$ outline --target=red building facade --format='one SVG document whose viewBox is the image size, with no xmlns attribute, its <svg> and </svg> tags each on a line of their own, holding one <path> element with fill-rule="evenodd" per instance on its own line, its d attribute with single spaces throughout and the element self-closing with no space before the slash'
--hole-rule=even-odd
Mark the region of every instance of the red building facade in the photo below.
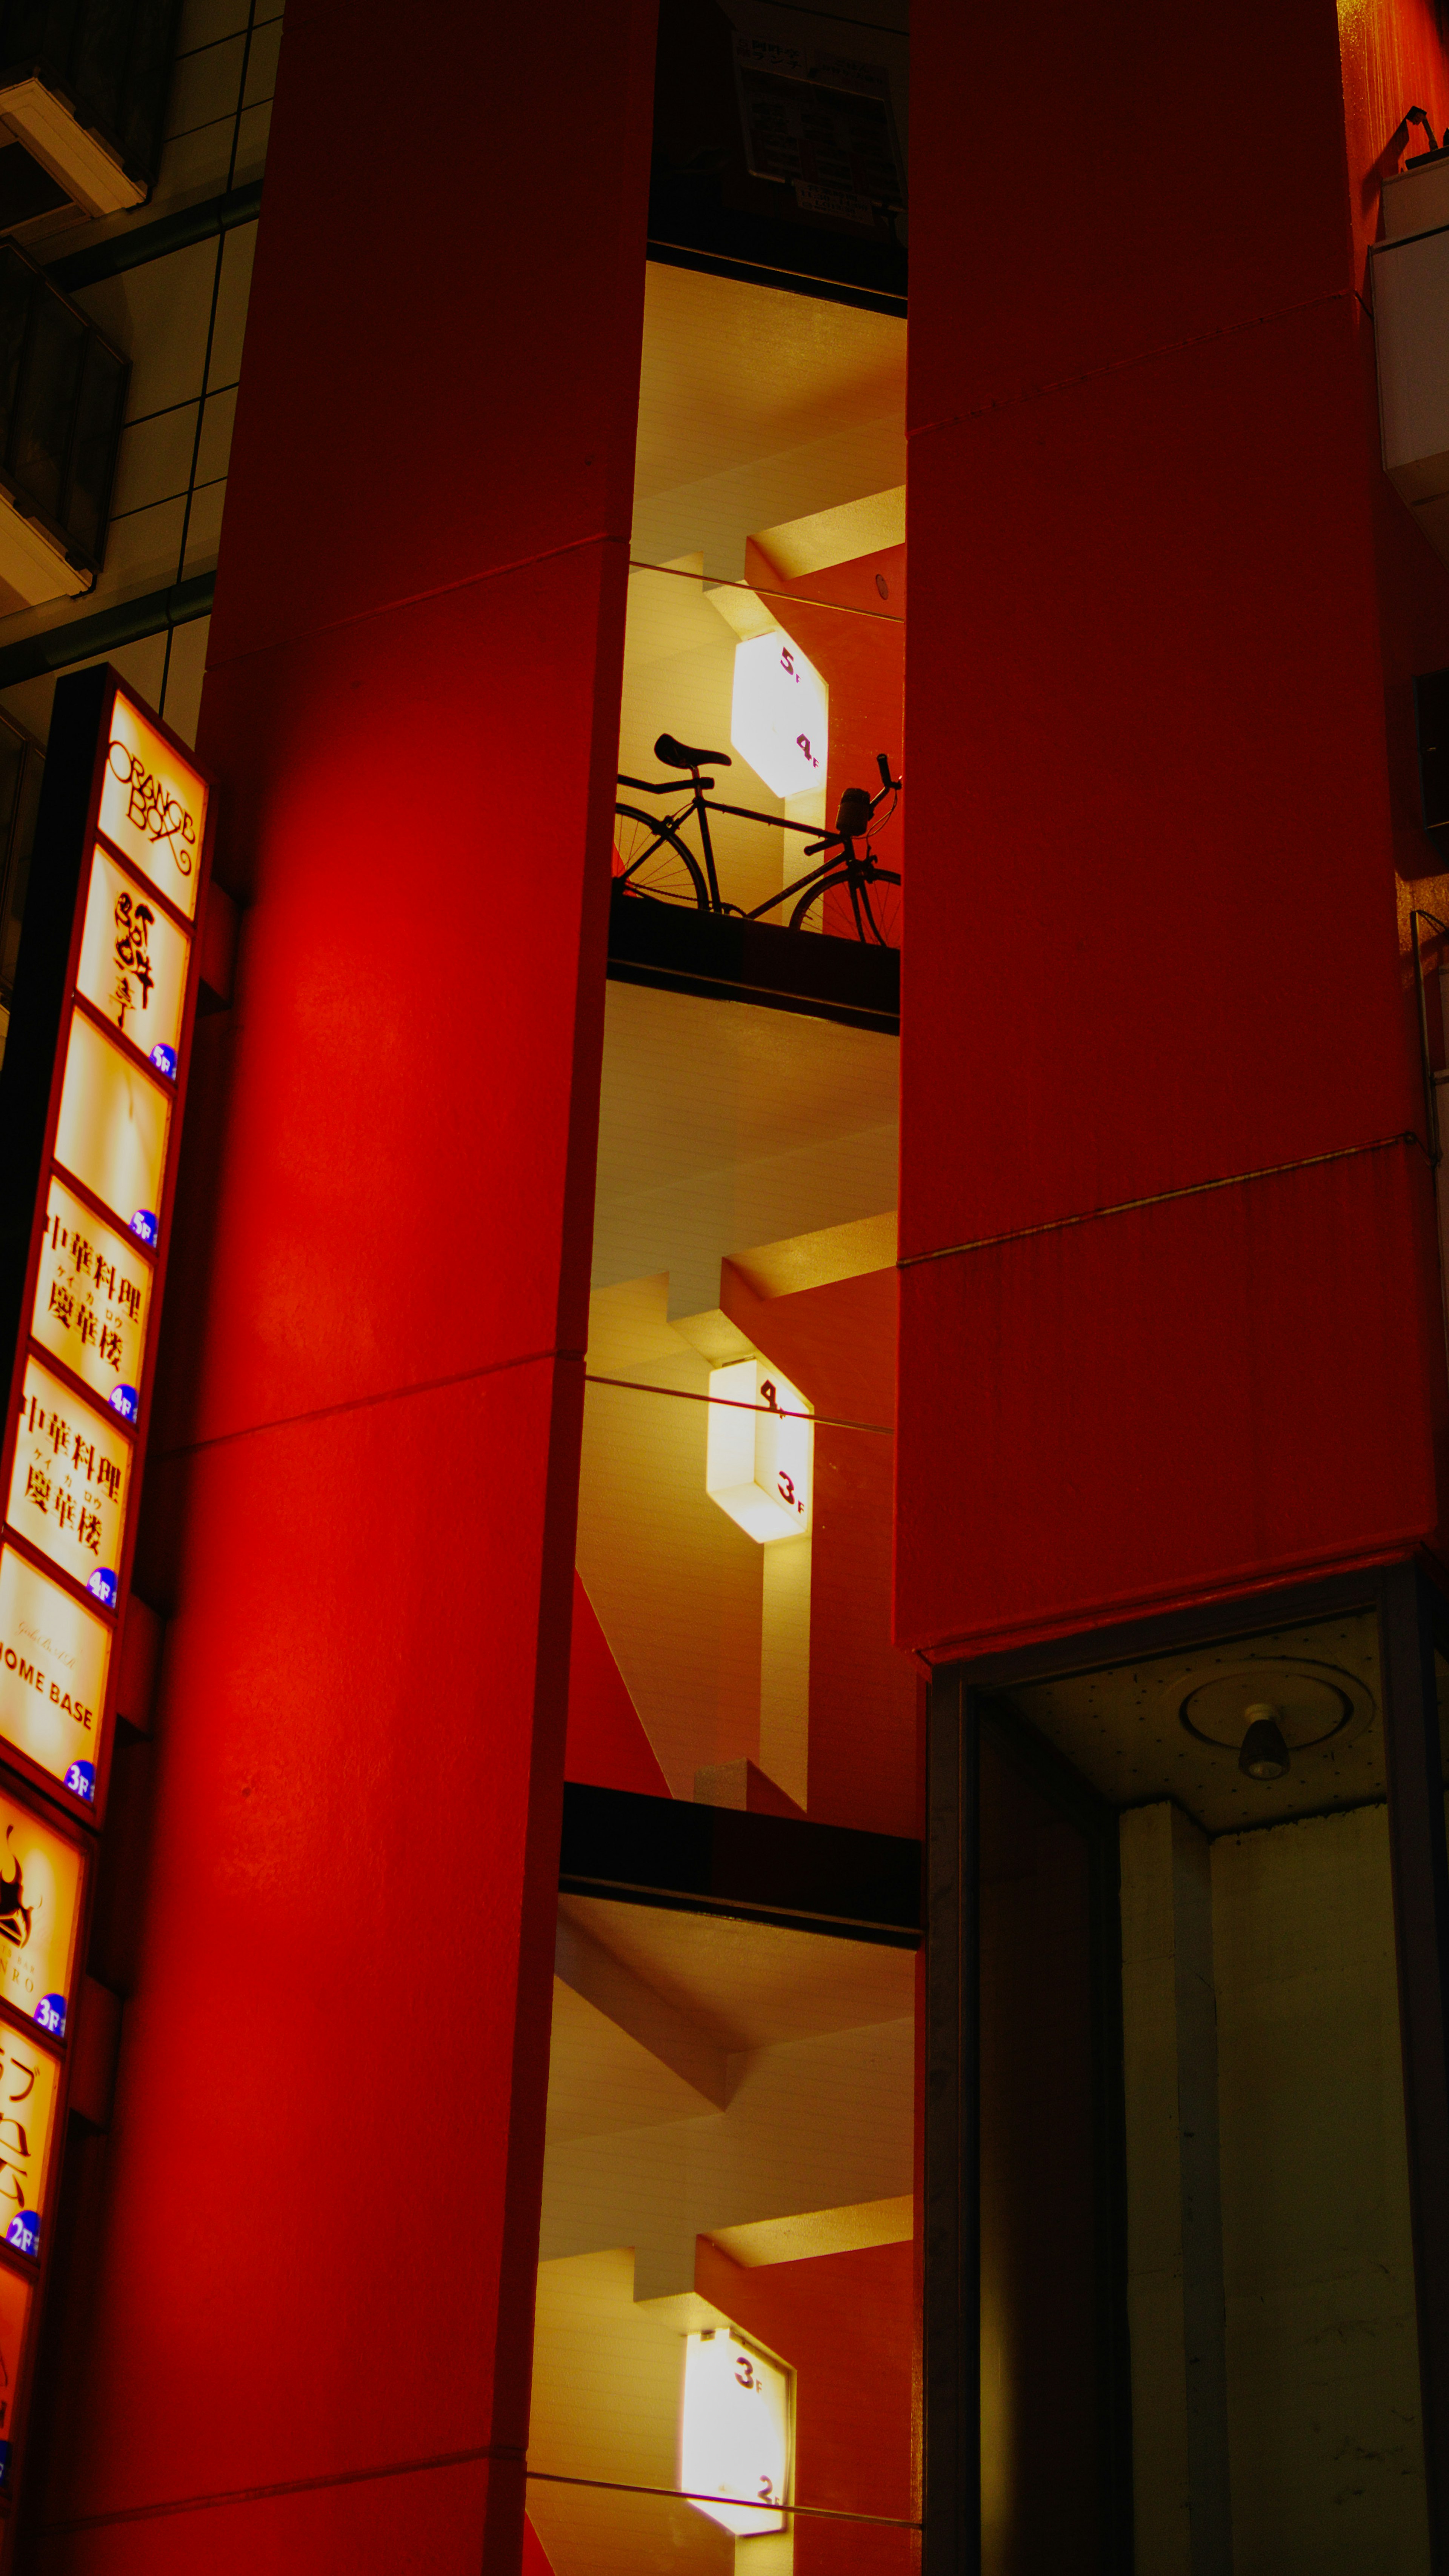
<svg viewBox="0 0 1449 2576">
<path fill-rule="evenodd" d="M 445 51 L 316 3 L 288 21 L 197 745 L 225 795 L 215 871 L 244 916 L 233 1006 L 197 1023 L 176 1243 L 136 1580 L 169 1623 L 155 1733 L 117 1761 L 118 1920 L 134 1978 L 106 2157 L 77 2151 L 31 2563 L 84 2576 L 189 2567 L 516 2569 L 521 2549 L 571 1634 L 577 1779 L 649 1795 L 657 1783 L 579 1683 L 592 1634 L 571 1610 L 649 185 L 653 13 L 449 22 Z M 902 1707 L 933 1674 L 924 2259 L 925 2554 L 932 2566 L 1114 2566 L 1154 2562 L 1142 2390 L 1143 2311 L 1074 2262 L 1110 2221 L 1069 1966 L 1091 1906 L 1088 1862 L 998 1786 L 973 1695 L 1030 1695 L 1271 1635 L 1291 1663 L 1325 1621 L 1376 1618 L 1386 1745 L 1420 2382 L 1421 2565 L 1449 2546 L 1449 2245 L 1437 2208 L 1449 2138 L 1449 1872 L 1415 1716 L 1437 1587 L 1448 1401 L 1432 1134 L 1421 1069 L 1411 909 L 1449 913 L 1419 804 L 1411 681 L 1449 663 L 1449 576 L 1381 474 L 1366 263 L 1406 106 L 1449 121 L 1449 74 L 1428 0 L 1115 20 L 1063 8 L 985 19 L 915 0 L 908 421 L 910 930 L 903 946 L 894 1627 Z M 1004 2488 L 978 2465 L 977 2321 L 983 2285 L 1023 2322 L 1001 2367 L 1025 2423 Z M 1016 2218 L 990 2199 L 1017 2120 L 1082 2136 L 1078 2202 L 1042 2170 Z M 1188 2407 L 1181 2535 L 1223 2513 L 1209 2407 Z M 812 1773 L 811 1816 L 858 1829 L 866 1725 Z M 1016 2011 L 1062 2087 L 982 2112 Z M 1047 2202 L 1064 2211 L 1045 2285 L 992 2266 Z M 995 1864 L 1037 1892 L 1012 1931 L 992 1908 Z M 1071 2518 L 1055 2530 L 1022 2501 L 1057 2465 Z M 1059 2314 L 1065 2362 L 1034 2339 L 1039 2313 Z M 797 1301 L 792 1350 L 828 1333 Z M 1119 2394 L 1082 2394 L 1088 2350 Z"/>
</svg>

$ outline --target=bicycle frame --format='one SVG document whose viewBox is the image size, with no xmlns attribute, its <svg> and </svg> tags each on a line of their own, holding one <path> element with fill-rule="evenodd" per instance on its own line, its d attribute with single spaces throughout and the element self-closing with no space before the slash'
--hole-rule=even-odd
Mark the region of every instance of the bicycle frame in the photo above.
<svg viewBox="0 0 1449 2576">
<path fill-rule="evenodd" d="M 861 893 L 873 882 L 900 884 L 899 872 L 881 868 L 868 851 L 865 860 L 856 857 L 855 836 L 823 831 L 818 824 L 806 824 L 722 801 L 709 794 L 715 782 L 693 770 L 687 803 L 661 819 L 675 832 L 693 815 L 697 822 L 709 896 L 709 910 L 755 922 L 797 897 L 797 913 L 813 895 L 843 884 L 849 893 L 859 935 L 863 942 L 868 936 L 861 914 Z M 727 815 L 795 833 L 813 845 L 804 855 L 829 850 L 834 855 L 749 911 L 722 902 L 708 820 L 710 812 Z M 681 780 L 646 781 L 620 772 L 617 785 L 656 797 L 671 794 L 684 784 Z M 881 939 L 870 911 L 866 894 L 866 914 L 877 942 Z"/>
</svg>

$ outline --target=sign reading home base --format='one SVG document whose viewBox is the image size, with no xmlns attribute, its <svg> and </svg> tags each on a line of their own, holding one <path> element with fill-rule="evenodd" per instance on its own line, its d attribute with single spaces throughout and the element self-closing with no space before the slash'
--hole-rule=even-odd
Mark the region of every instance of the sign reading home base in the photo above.
<svg viewBox="0 0 1449 2576">
<path fill-rule="evenodd" d="M 42 1771 L 88 1805 L 94 1803 L 101 1719 L 105 1703 L 111 1648 L 111 1629 L 14 1548 L 0 1549 L 0 1738 L 12 1744 Z"/>
</svg>

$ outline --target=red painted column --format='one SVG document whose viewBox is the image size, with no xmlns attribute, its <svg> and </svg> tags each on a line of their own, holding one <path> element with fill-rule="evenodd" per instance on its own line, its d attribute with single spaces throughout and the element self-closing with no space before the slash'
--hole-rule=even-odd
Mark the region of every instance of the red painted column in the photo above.
<svg viewBox="0 0 1449 2576">
<path fill-rule="evenodd" d="M 1109 23 L 1067 0 L 984 14 L 922 0 L 914 10 L 907 754 L 912 796 L 911 918 L 904 995 L 897 1633 L 935 1651 L 1021 1638 L 1408 1550 L 1438 1527 L 1444 1360 L 1424 1112 L 1395 874 L 1438 867 L 1413 819 L 1411 671 L 1449 661 L 1449 582 L 1380 475 L 1362 264 L 1389 132 L 1430 69 L 1417 4 L 1354 12 L 1349 155 L 1335 8 L 1321 0 L 1173 15 L 1135 1 Z"/>
<path fill-rule="evenodd" d="M 606 899 L 640 328 L 652 34 L 644 12 L 447 10 L 407 24 L 381 6 L 302 0 L 289 12 L 229 494 L 201 740 L 225 780 L 222 874 L 246 904 L 236 1006 L 203 1032 L 139 1582 L 170 1613 L 149 1838 L 101 2216 L 87 2254 L 39 2559 L 48 2570 L 474 2571 L 519 2565 L 602 1002 Z"/>
</svg>

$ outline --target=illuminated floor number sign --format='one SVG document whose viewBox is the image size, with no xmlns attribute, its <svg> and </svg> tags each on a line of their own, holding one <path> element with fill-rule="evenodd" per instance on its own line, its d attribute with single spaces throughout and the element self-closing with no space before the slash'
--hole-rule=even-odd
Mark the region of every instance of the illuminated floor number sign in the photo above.
<svg viewBox="0 0 1449 2576">
<path fill-rule="evenodd" d="M 110 671 L 85 671 L 58 686 L 8 1054 L 0 1075 L 0 1116 L 14 1134 L 30 1126 L 10 1165 L 35 1201 L 25 1270 L 2 1283 L 18 1326 L 0 1467 L 0 2504 L 11 2499 L 56 2184 L 90 1856 L 90 1833 L 36 1808 L 21 1781 L 94 1831 L 101 1821 L 174 1178 L 198 980 L 198 941 L 211 849 L 210 783 L 189 754 Z"/>
</svg>

